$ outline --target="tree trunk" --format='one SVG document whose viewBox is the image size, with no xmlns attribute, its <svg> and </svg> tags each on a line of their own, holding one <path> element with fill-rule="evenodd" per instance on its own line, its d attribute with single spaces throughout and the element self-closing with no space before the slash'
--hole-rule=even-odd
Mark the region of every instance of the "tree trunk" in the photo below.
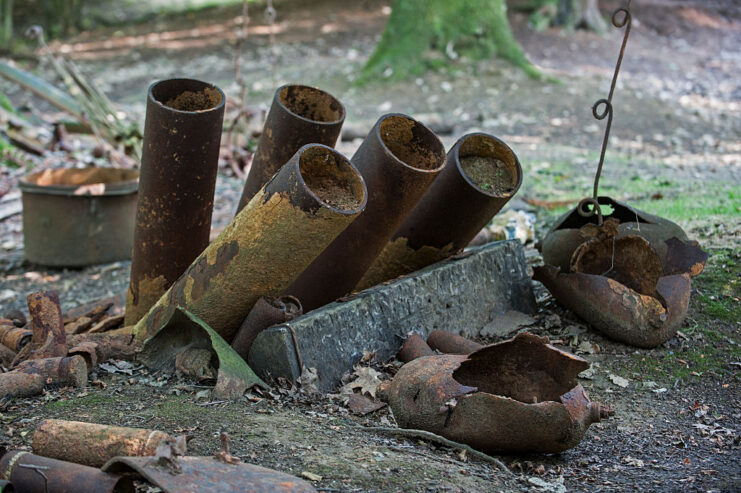
<svg viewBox="0 0 741 493">
<path fill-rule="evenodd" d="M 558 0 L 557 11 L 553 24 L 571 29 L 585 27 L 599 33 L 605 32 L 607 28 L 606 23 L 601 14 L 598 7 L 598 0 Z"/>
<path fill-rule="evenodd" d="M 522 68 L 532 77 L 540 77 L 540 72 L 528 61 L 510 29 L 504 0 L 394 0 L 392 11 L 382 37 L 362 72 L 364 79 L 382 74 L 386 77 L 400 78 L 423 73 L 428 69 L 447 64 L 445 58 L 454 59 L 464 55 L 472 59 L 483 59 L 495 55 L 503 58 Z"/>
</svg>

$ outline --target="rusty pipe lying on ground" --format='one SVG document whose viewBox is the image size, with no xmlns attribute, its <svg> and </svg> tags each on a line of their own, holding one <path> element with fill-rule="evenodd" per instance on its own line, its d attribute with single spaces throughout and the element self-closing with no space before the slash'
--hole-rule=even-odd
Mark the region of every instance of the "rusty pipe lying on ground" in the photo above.
<svg viewBox="0 0 741 493">
<path fill-rule="evenodd" d="M 99 469 L 35 455 L 25 451 L 11 451 L 4 454 L 0 459 L 0 476 L 13 483 L 16 491 L 26 493 L 58 493 L 75 492 L 98 493 L 134 493 L 134 488 L 132 480 L 117 474 L 103 472 Z"/>
<path fill-rule="evenodd" d="M 35 396 L 43 393 L 45 380 L 43 376 L 38 374 L 32 374 L 16 371 L 12 371 L 4 373 L 0 373 L 0 399 L 20 397 L 19 398 Z"/>
<path fill-rule="evenodd" d="M 611 415 L 611 409 L 589 400 L 581 386 L 576 383 L 576 375 L 590 366 L 585 360 L 562 351 L 548 344 L 548 339 L 522 332 L 512 339 L 484 347 L 468 355 L 440 355 L 420 358 L 407 363 L 398 371 L 390 385 L 378 388 L 382 398 L 387 400 L 400 427 L 426 430 L 486 452 L 529 452 L 558 453 L 574 447 L 581 441 L 589 425 Z"/>
<path fill-rule="evenodd" d="M 265 122 L 263 131 L 253 158 L 237 210 L 237 214 L 283 165 L 304 145 L 316 143 L 334 147 L 339 136 L 345 117 L 345 109 L 341 102 L 329 94 L 316 88 L 300 85 L 284 85 L 277 90 Z"/>
<path fill-rule="evenodd" d="M 427 339 L 427 343 L 431 348 L 446 354 L 456 354 L 467 355 L 482 348 L 483 345 L 451 332 L 436 330 L 430 333 Z"/>
<path fill-rule="evenodd" d="M 15 352 L 20 350 L 32 341 L 32 331 L 21 327 L 16 327 L 14 323 L 10 320 L 4 319 L 0 319 L 0 344 L 9 349 Z"/>
<path fill-rule="evenodd" d="M 397 359 L 405 363 L 424 356 L 431 356 L 436 354 L 434 350 L 428 345 L 420 334 L 412 332 L 407 337 L 397 354 Z"/>
<path fill-rule="evenodd" d="M 298 275 L 365 207 L 367 192 L 362 177 L 347 159 L 333 149 L 323 145 L 312 144 L 303 147 L 294 155 L 193 263 L 134 329 L 138 341 L 142 342 L 158 332 L 172 316 L 178 305 L 199 317 L 229 343 L 259 296 L 279 296 Z"/>
<path fill-rule="evenodd" d="M 173 437 L 164 432 L 148 429 L 140 429 L 64 420 L 47 419 L 40 422 L 33 435 L 32 449 L 35 454 L 55 459 L 64 460 L 93 467 L 100 467 L 115 456 L 153 456 L 160 443 Z"/>
<path fill-rule="evenodd" d="M 273 325 L 289 321 L 303 314 L 303 308 L 299 300 L 292 296 L 282 296 L 275 298 L 261 297 L 252 308 L 242 324 L 231 345 L 234 350 L 246 361 L 253 343 L 260 332 Z"/>
<path fill-rule="evenodd" d="M 203 82 L 189 79 L 169 79 L 152 84 L 148 91 L 146 114 L 130 280 L 127 296 L 125 325 L 133 325 L 139 321 L 209 243 L 209 238 L 225 102 L 225 96 L 219 87 Z"/>
<path fill-rule="evenodd" d="M 85 360 L 82 356 L 76 355 L 75 356 L 25 360 L 17 365 L 14 371 L 30 374 L 37 374 L 43 377 L 47 385 L 62 386 L 84 387 L 87 383 L 88 376 L 87 365 Z"/>
<path fill-rule="evenodd" d="M 417 270 L 463 250 L 476 235 L 502 208 L 517 193 L 522 181 L 522 170 L 516 154 L 500 139 L 484 133 L 474 133 L 463 136 L 448 152 L 445 167 L 398 229 L 356 287 L 360 290 Z"/>
<path fill-rule="evenodd" d="M 369 195 L 366 209 L 300 276 L 285 293 L 298 297 L 307 312 L 335 300 L 352 290 L 442 169 L 445 163 L 445 151 L 439 139 L 421 123 L 407 116 L 399 114 L 387 114 L 378 120 L 353 157 L 352 162 L 356 165 L 366 182 Z"/>
</svg>

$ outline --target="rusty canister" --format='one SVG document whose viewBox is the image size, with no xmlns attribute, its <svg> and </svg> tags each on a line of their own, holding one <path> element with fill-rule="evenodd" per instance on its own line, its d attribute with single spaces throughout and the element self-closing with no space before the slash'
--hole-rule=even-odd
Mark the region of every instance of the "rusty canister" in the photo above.
<svg viewBox="0 0 741 493">
<path fill-rule="evenodd" d="M 137 195 L 138 170 L 111 168 L 87 168 L 83 169 L 49 169 L 27 175 L 20 180 L 19 187 L 22 193 L 24 246 L 26 259 L 31 262 L 54 267 L 78 267 L 127 259 L 131 257 Z"/>
</svg>

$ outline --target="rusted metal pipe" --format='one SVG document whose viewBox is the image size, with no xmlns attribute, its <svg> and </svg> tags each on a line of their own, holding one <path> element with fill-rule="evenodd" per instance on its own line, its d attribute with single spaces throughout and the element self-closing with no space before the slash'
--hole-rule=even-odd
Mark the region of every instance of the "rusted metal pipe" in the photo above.
<svg viewBox="0 0 741 493">
<path fill-rule="evenodd" d="M 447 354 L 457 354 L 466 355 L 478 350 L 484 346 L 459 335 L 449 332 L 440 330 L 435 330 L 428 335 L 427 342 L 431 348 Z"/>
<path fill-rule="evenodd" d="M 516 154 L 500 139 L 484 133 L 474 133 L 463 136 L 448 152 L 446 166 L 396 232 L 356 287 L 360 290 L 417 270 L 463 250 L 482 228 L 494 217 L 519 189 L 522 181 L 522 170 Z"/>
<path fill-rule="evenodd" d="M 289 321 L 303 314 L 303 308 L 299 300 L 292 296 L 282 296 L 274 298 L 261 297 L 255 304 L 245 319 L 235 337 L 231 345 L 240 356 L 246 361 L 248 357 L 252 344 L 260 332 L 273 325 Z"/>
<path fill-rule="evenodd" d="M 300 85 L 286 85 L 279 88 L 276 92 L 264 126 L 263 132 L 254 155 L 237 210 L 237 214 L 268 181 L 302 146 L 313 143 L 334 147 L 339 136 L 345 117 L 345 107 L 330 94 L 316 88 Z"/>
<path fill-rule="evenodd" d="M 73 491 L 91 493 L 134 493 L 134 488 L 131 479 L 115 474 L 100 471 L 99 469 L 35 455 L 25 451 L 10 451 L 0 458 L 0 473 L 7 480 L 11 481 L 18 492 L 29 493 L 60 493 Z"/>
<path fill-rule="evenodd" d="M 350 292 L 361 278 L 439 173 L 445 164 L 445 151 L 439 139 L 421 123 L 407 116 L 399 114 L 388 114 L 380 118 L 352 158 L 367 184 L 369 195 L 367 208 L 301 275 L 285 293 L 298 297 L 307 312 L 320 307 Z"/>
<path fill-rule="evenodd" d="M 138 341 L 142 342 L 159 331 L 171 318 L 178 305 L 201 319 L 229 343 L 259 296 L 279 296 L 298 275 L 365 207 L 367 192 L 362 177 L 347 159 L 335 150 L 323 145 L 312 144 L 303 147 L 294 155 L 193 263 L 134 329 Z"/>
<path fill-rule="evenodd" d="M 66 339 L 59 297 L 55 291 L 46 291 L 29 294 L 27 300 L 31 322 L 32 337 L 31 341 L 33 348 L 28 358 L 49 358 L 66 356 L 67 352 Z"/>
<path fill-rule="evenodd" d="M 139 321 L 209 243 L 209 238 L 225 101 L 224 93 L 214 85 L 192 79 L 168 79 L 150 85 L 148 95 L 132 259 L 130 284 L 127 296 L 125 325 L 133 325 Z"/>
<path fill-rule="evenodd" d="M 18 351 L 31 342 L 32 338 L 32 331 L 24 328 L 18 327 L 10 320 L 0 319 L 0 344 L 13 351 Z"/>
<path fill-rule="evenodd" d="M 44 376 L 37 374 L 31 374 L 15 371 L 0 373 L 0 399 L 19 397 L 29 397 L 42 394 L 44 386 Z"/>
<path fill-rule="evenodd" d="M 431 356 L 436 354 L 434 350 L 428 345 L 420 334 L 416 333 L 410 333 L 397 354 L 397 359 L 405 363 L 424 356 Z"/>
<path fill-rule="evenodd" d="M 87 384 L 88 377 L 87 366 L 84 357 L 77 355 L 69 357 L 60 357 L 40 359 L 33 359 L 24 361 L 17 365 L 14 371 L 34 375 L 41 375 L 44 379 L 45 385 L 83 387 Z"/>
<path fill-rule="evenodd" d="M 42 456 L 94 467 L 100 467 L 115 456 L 153 456 L 160 443 L 173 437 L 164 432 L 148 429 L 140 429 L 64 420 L 47 419 L 40 422 L 33 435 L 32 449 L 34 453 Z"/>
</svg>

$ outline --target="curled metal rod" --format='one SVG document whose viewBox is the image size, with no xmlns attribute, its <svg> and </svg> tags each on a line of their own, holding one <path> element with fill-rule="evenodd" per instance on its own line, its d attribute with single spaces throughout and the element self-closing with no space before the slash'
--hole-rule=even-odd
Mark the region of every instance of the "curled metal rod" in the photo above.
<svg viewBox="0 0 741 493">
<path fill-rule="evenodd" d="M 582 217 L 591 217 L 597 215 L 599 225 L 603 224 L 603 218 L 601 208 L 598 202 L 598 188 L 611 128 L 613 116 L 612 100 L 631 27 L 632 19 L 629 9 L 632 0 L 628 0 L 627 6 L 616 9 L 613 13 L 611 20 L 613 25 L 617 28 L 626 27 L 610 88 L 608 97 L 600 99 L 593 104 L 592 113 L 595 119 L 600 120 L 607 118 L 607 122 L 604 135 L 599 162 L 595 177 L 592 197 L 586 198 L 579 202 L 577 210 Z"/>
</svg>

